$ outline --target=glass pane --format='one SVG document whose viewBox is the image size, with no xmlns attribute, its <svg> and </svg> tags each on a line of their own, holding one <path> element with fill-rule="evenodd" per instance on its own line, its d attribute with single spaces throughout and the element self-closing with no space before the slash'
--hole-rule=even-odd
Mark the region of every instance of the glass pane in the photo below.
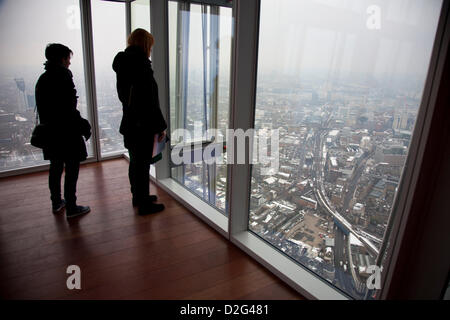
<svg viewBox="0 0 450 320">
<path fill-rule="evenodd" d="M 255 129 L 279 129 L 279 168 L 268 175 L 262 175 L 263 165 L 255 164 L 252 168 L 251 202 L 249 229 L 295 260 L 352 297 L 359 299 L 375 297 L 381 269 L 374 267 L 398 189 L 424 87 L 442 1 L 438 0 L 428 1 L 337 1 L 325 0 L 285 1 L 261 0 Z"/>
<path fill-rule="evenodd" d="M 228 124 L 230 101 L 229 97 L 232 30 L 232 12 L 231 8 L 183 3 L 169 2 L 169 49 L 170 71 L 170 114 L 171 142 L 173 146 L 179 143 L 185 143 L 200 152 L 200 157 L 194 160 L 172 168 L 172 177 L 210 204 L 225 212 L 226 208 L 226 155 L 223 148 L 223 142 Z M 206 146 L 211 143 L 216 146 L 218 151 L 206 159 L 213 160 L 213 164 L 207 164 L 202 157 Z M 176 129 L 185 129 L 188 135 L 178 136 L 174 133 Z"/>
<path fill-rule="evenodd" d="M 124 50 L 126 46 L 125 4 L 99 0 L 94 0 L 92 3 L 92 15 L 95 71 L 96 81 L 97 104 L 99 124 L 101 153 L 104 156 L 110 154 L 125 152 L 123 144 L 123 137 L 119 132 L 119 128 L 122 117 L 122 106 L 118 98 L 116 88 L 116 76 L 112 69 L 112 63 L 115 55 L 120 51 Z"/>
<path fill-rule="evenodd" d="M 0 171 L 45 164 L 41 150 L 30 145 L 29 140 L 35 124 L 35 85 L 40 75 L 45 71 L 43 64 L 46 60 L 44 55 L 47 44 L 52 43 L 61 43 L 69 47 L 73 52 L 70 68 L 79 98 L 78 103 L 78 109 L 84 118 L 88 119 L 83 68 L 83 56 L 80 25 L 80 11 L 76 0 L 53 1 L 49 0 L 32 1 L 20 0 L 5 0 L 0 2 L 0 39 L 4 45 L 0 51 Z M 89 139 L 88 146 L 89 157 L 93 154 Z"/>
<path fill-rule="evenodd" d="M 150 0 L 137 0 L 132 2 L 131 3 L 131 30 L 136 30 L 134 29 L 140 28 L 144 29 L 150 32 Z"/>
</svg>

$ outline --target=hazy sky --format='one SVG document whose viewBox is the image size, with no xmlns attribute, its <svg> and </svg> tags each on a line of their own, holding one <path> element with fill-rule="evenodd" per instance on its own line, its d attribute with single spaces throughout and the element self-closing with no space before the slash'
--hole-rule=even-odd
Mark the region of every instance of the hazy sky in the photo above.
<svg viewBox="0 0 450 320">
<path fill-rule="evenodd" d="M 82 58 L 81 47 L 81 35 L 79 29 L 69 28 L 68 23 L 71 15 L 67 12 L 69 7 L 78 3 L 78 1 L 72 0 L 64 0 L 60 1 L 50 0 L 31 1 L 27 0 L 2 0 L 0 3 L 0 38 L 3 44 L 0 53 L 0 60 L 1 66 L 26 66 L 41 65 L 45 61 L 44 52 L 46 45 L 51 42 L 59 42 L 68 45 L 74 52 L 74 57 Z"/>
<path fill-rule="evenodd" d="M 290 73 L 320 70 L 331 75 L 344 76 L 350 72 L 367 72 L 374 75 L 385 75 L 393 72 L 397 74 L 424 74 L 427 69 L 442 0 L 262 0 L 259 59 L 261 71 L 275 70 Z M 78 0 L 0 0 L 0 38 L 3 44 L 0 53 L 0 73 L 4 72 L 6 68 L 41 67 L 44 60 L 44 49 L 48 42 L 60 42 L 66 44 L 73 50 L 72 69 L 82 68 L 81 34 L 79 27 L 79 16 L 77 10 Z M 94 0 L 93 5 L 94 51 L 96 56 L 95 67 L 109 69 L 114 55 L 125 47 L 125 22 L 123 4 Z M 191 29 L 191 47 L 201 49 L 201 34 L 198 22 L 193 22 Z M 201 66 L 201 54 L 191 57 L 192 66 Z M 226 26 L 222 28 L 222 32 L 227 30 L 223 38 L 231 37 L 228 19 Z M 374 5 L 377 11 L 373 11 Z"/>
<path fill-rule="evenodd" d="M 0 38 L 3 44 L 0 54 L 0 71 L 6 67 L 33 68 L 37 66 L 42 69 L 42 65 L 45 60 L 44 51 L 47 44 L 53 42 L 63 43 L 71 48 L 74 53 L 72 60 L 71 70 L 78 69 L 82 70 L 83 56 L 81 41 L 80 17 L 78 4 L 78 0 L 41 0 L 37 1 L 23 0 L 0 0 Z M 94 48 L 96 66 L 100 68 L 111 68 L 112 60 L 117 51 L 125 49 L 125 13 L 123 4 L 97 0 L 93 0 L 92 12 L 93 18 Z"/>
<path fill-rule="evenodd" d="M 259 61 L 263 63 L 262 69 L 293 73 L 320 70 L 334 74 L 346 75 L 349 71 L 358 72 L 367 72 L 374 75 L 380 75 L 392 72 L 399 74 L 423 74 L 427 69 L 442 1 L 438 0 L 309 0 L 305 1 L 291 0 L 261 0 L 261 19 Z"/>
</svg>

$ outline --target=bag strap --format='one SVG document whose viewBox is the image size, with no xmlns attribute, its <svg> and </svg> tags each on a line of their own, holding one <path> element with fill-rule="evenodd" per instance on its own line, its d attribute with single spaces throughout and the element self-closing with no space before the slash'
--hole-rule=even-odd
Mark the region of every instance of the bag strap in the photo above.
<svg viewBox="0 0 450 320">
<path fill-rule="evenodd" d="M 129 96 L 128 101 L 128 108 L 131 109 L 131 103 L 132 97 L 133 85 L 131 85 L 130 88 Z"/>
<path fill-rule="evenodd" d="M 35 106 L 34 111 L 36 115 L 35 123 L 36 127 L 39 123 L 39 115 L 37 111 L 37 106 Z"/>
</svg>

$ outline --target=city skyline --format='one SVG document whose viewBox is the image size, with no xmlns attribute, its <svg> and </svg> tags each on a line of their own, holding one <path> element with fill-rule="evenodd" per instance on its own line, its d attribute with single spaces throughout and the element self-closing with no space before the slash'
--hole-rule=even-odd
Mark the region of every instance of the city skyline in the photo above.
<svg viewBox="0 0 450 320">
<path fill-rule="evenodd" d="M 379 249 L 384 235 L 401 175 L 420 99 L 407 106 L 406 121 L 400 121 L 402 127 L 393 129 L 395 115 L 403 110 L 405 92 L 398 92 L 393 101 L 383 98 L 383 91 L 365 99 L 359 92 L 360 88 L 356 87 L 354 92 L 346 90 L 343 101 L 327 93 L 315 94 L 314 88 L 305 95 L 299 92 L 287 94 L 269 92 L 261 90 L 258 95 L 255 128 L 271 127 L 280 129 L 280 172 L 271 177 L 259 176 L 258 170 L 252 170 L 252 190 L 249 228 L 257 234 L 352 296 L 362 298 L 364 294 L 367 267 L 375 263 L 377 256 L 375 252 Z M 345 245 L 348 241 L 357 255 L 350 260 L 351 254 L 346 253 Z M 358 237 L 368 239 L 369 247 L 363 245 Z M 358 267 L 356 272 L 352 272 L 351 263 Z M 395 152 L 400 145 L 400 155 Z M 421 91 L 412 95 L 418 96 Z"/>
</svg>

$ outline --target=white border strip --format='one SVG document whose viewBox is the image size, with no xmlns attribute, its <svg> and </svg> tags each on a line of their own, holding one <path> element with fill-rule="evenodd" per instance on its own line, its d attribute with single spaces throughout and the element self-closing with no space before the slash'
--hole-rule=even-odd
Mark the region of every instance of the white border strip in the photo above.
<svg viewBox="0 0 450 320">
<path fill-rule="evenodd" d="M 249 255 L 264 266 L 281 279 L 301 294 L 307 299 L 330 300 L 350 300 L 347 296 L 335 289 L 332 285 L 318 279 L 318 276 L 314 275 L 303 267 L 293 261 L 285 255 L 273 248 L 267 243 L 248 231 L 244 231 L 239 234 L 233 235 L 232 242 Z"/>
</svg>

